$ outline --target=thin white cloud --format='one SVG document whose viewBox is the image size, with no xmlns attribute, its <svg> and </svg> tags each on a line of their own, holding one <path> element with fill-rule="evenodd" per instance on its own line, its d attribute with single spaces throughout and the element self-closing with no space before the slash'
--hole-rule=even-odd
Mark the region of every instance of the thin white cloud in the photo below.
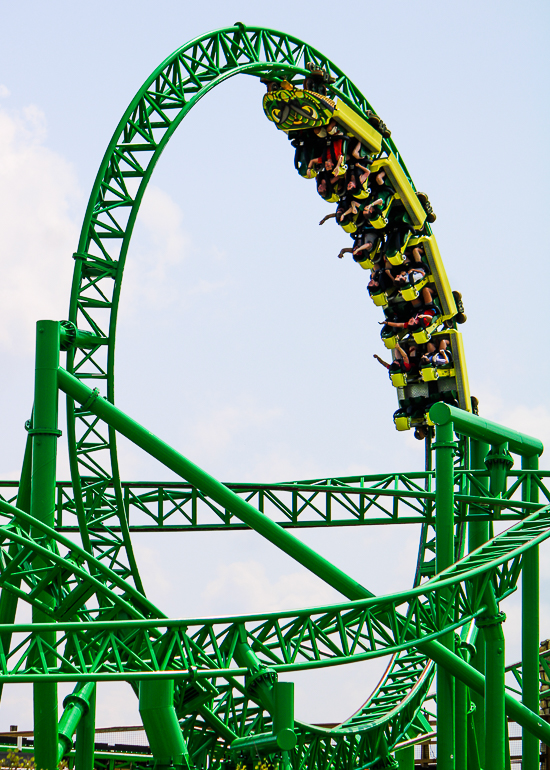
<svg viewBox="0 0 550 770">
<path fill-rule="evenodd" d="M 523 433 L 540 439 L 548 450 L 550 446 L 550 410 L 543 404 L 535 404 L 529 405 L 516 402 L 510 406 L 510 400 L 506 401 L 499 391 L 490 387 L 479 389 L 480 409 L 481 416 Z"/>
<path fill-rule="evenodd" d="M 199 456 L 203 458 L 203 462 L 226 451 L 236 436 L 246 430 L 252 428 L 261 428 L 270 424 L 282 415 L 282 410 L 278 408 L 263 407 L 252 404 L 228 405 L 214 410 L 207 416 L 196 423 L 192 432 L 194 439 L 192 446 L 188 451 L 189 456 Z"/>
<path fill-rule="evenodd" d="M 0 98 L 8 98 L 11 94 L 11 93 L 8 88 L 4 84 L 0 84 Z"/>
<path fill-rule="evenodd" d="M 217 613 L 225 613 L 227 606 L 235 607 L 235 597 L 239 597 L 239 612 L 273 612 L 281 610 L 323 605 L 342 601 L 341 595 L 310 573 L 303 571 L 282 575 L 275 580 L 270 580 L 263 564 L 257 561 L 235 562 L 218 566 L 216 577 L 208 582 L 202 593 L 208 612 Z"/>
<path fill-rule="evenodd" d="M 32 351 L 35 323 L 41 318 L 63 319 L 67 313 L 71 276 L 74 263 L 71 256 L 76 247 L 78 231 L 72 208 L 81 197 L 73 167 L 62 157 L 45 146 L 46 128 L 45 115 L 32 105 L 21 112 L 0 111 L 0 346 L 6 350 L 18 349 L 27 352 Z"/>
<path fill-rule="evenodd" d="M 214 282 L 201 279 L 196 285 L 190 288 L 187 292 L 188 296 L 201 295 L 209 294 L 227 286 L 229 282 L 226 280 Z"/>
<path fill-rule="evenodd" d="M 170 271 L 184 260 L 189 240 L 183 228 L 183 213 L 180 206 L 165 192 L 153 184 L 149 184 L 141 204 L 136 227 L 125 270 L 124 288 L 123 293 L 125 310 L 133 314 L 140 312 L 144 304 L 150 308 L 161 308 L 176 301 L 180 294 L 180 287 Z"/>
</svg>

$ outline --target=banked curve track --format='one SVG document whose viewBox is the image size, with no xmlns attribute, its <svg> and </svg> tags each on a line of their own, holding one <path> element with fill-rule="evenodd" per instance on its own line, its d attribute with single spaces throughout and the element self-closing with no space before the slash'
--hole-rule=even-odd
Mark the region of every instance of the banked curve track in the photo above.
<svg viewBox="0 0 550 770">
<path fill-rule="evenodd" d="M 307 668 L 347 663 L 400 652 L 417 657 L 423 672 L 395 695 L 392 703 L 377 690 L 350 720 L 331 728 L 297 723 L 298 741 L 294 766 L 315 768 L 321 757 L 323 767 L 364 767 L 384 758 L 415 720 L 432 678 L 422 655 L 410 647 L 420 640 L 435 639 L 450 630 L 463 628 L 488 610 L 483 599 L 489 581 L 499 602 L 515 590 L 524 552 L 550 536 L 550 505 L 537 511 L 493 539 L 423 585 L 402 593 L 322 607 L 259 615 L 198 619 L 170 620 L 105 565 L 64 536 L 15 507 L 0 501 L 0 532 L 1 586 L 52 619 L 50 623 L 0 626 L 4 654 L 0 660 L 1 682 L 31 682 L 51 678 L 57 681 L 133 681 L 164 672 L 179 683 L 176 700 L 181 724 L 192 756 L 202 767 L 206 752 L 214 766 L 225 756 L 224 742 L 247 733 L 271 728 L 270 717 L 250 699 L 242 679 L 250 671 L 235 664 L 235 646 L 243 641 L 255 651 L 260 669 L 286 673 Z M 54 664 L 47 665 L 48 633 L 54 627 L 57 633 Z M 18 644 L 8 653 L 7 639 L 17 631 Z M 207 698 L 197 707 L 191 702 L 206 691 Z M 32 569 L 39 559 L 41 570 Z"/>
<path fill-rule="evenodd" d="M 68 320 L 80 330 L 91 332 L 87 349 L 69 348 L 67 355 L 67 370 L 88 384 L 98 387 L 102 395 L 114 403 L 114 369 L 117 316 L 125 261 L 141 201 L 157 161 L 173 133 L 193 106 L 216 85 L 240 73 L 262 77 L 272 73 L 289 77 L 308 74 L 306 63 L 313 63 L 327 70 L 335 79 L 330 91 L 365 117 L 371 105 L 341 70 L 318 51 L 293 37 L 270 30 L 237 26 L 205 35 L 186 44 L 161 64 L 137 93 L 119 122 L 102 161 L 89 200 L 77 249 Z M 75 501 L 84 543 L 100 560 L 107 559 L 122 576 L 142 588 L 124 516 L 114 432 L 84 408 L 75 408 L 73 401 L 69 400 L 68 430 L 72 479 L 75 491 Z M 396 147 L 390 139 L 384 139 L 387 149 L 395 154 L 407 175 L 407 171 Z M 121 526 L 120 538 L 114 537 L 110 524 Z M 114 482 L 115 495 L 106 495 L 108 482 Z"/>
<path fill-rule="evenodd" d="M 292 36 L 271 30 L 237 25 L 199 37 L 180 48 L 157 68 L 132 100 L 116 129 L 99 169 L 87 208 L 75 260 L 67 333 L 76 328 L 90 335 L 86 347 L 68 347 L 66 369 L 89 386 L 96 387 L 105 398 L 114 403 L 114 368 L 117 315 L 125 261 L 140 204 L 158 158 L 184 117 L 207 92 L 228 78 L 241 73 L 262 77 L 273 73 L 280 77 L 307 76 L 309 63 L 324 69 L 335 79 L 329 90 L 364 118 L 372 106 L 339 68 L 318 51 Z M 132 592 L 121 591 L 135 607 L 150 606 L 146 600 L 137 598 L 144 593 L 127 526 L 118 468 L 115 432 L 87 408 L 68 399 L 68 440 L 75 504 L 84 549 L 89 553 L 100 572 L 105 566 L 115 574 L 119 586 L 133 586 Z M 416 715 L 433 676 L 433 666 L 422 654 L 401 650 L 396 651 L 380 684 L 362 709 L 349 722 L 366 743 L 361 746 L 343 737 L 334 742 L 343 731 L 323 731 L 323 747 L 308 738 L 301 745 L 312 753 L 306 763 L 314 763 L 315 751 L 325 755 L 325 764 L 344 762 L 354 765 L 359 755 L 381 756 L 394 744 Z M 250 720 L 266 720 L 260 709 L 255 711 L 243 692 L 238 712 L 248 714 L 238 733 L 250 729 Z M 408 179 L 409 174 L 392 140 L 384 139 L 384 148 L 395 155 Z M 103 592 L 97 604 L 108 612 L 114 605 L 112 597 Z M 424 528 L 419 564 L 430 543 Z M 81 586 L 75 589 L 74 601 L 91 593 Z M 206 719 L 203 707 L 192 719 Z M 74 605 L 65 597 L 67 611 Z M 217 720 L 211 718 L 209 730 Z"/>
</svg>

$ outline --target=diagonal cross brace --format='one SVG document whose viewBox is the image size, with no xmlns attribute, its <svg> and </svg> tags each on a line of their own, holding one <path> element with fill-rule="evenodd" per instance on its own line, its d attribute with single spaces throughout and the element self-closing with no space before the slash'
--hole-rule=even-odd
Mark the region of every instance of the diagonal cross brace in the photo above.
<svg viewBox="0 0 550 770">
<path fill-rule="evenodd" d="M 370 591 L 347 575 L 277 524 L 259 512 L 227 487 L 132 419 L 111 403 L 102 398 L 96 398 L 88 408 L 105 422 L 167 467 L 200 489 L 238 518 L 345 596 L 351 600 L 370 598 L 374 596 Z M 485 689 L 485 677 L 458 656 L 436 641 L 414 644 L 421 652 L 448 671 L 467 686 L 483 696 Z M 506 695 L 506 714 L 546 744 L 550 744 L 550 726 L 539 716 L 510 696 Z M 82 405 L 88 400 L 93 391 L 61 367 L 58 370 L 58 387 L 70 397 Z"/>
</svg>

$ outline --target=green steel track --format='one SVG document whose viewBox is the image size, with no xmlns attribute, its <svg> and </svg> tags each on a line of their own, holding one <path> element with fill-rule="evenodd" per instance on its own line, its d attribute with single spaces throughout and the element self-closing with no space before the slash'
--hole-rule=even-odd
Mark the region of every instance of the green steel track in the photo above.
<svg viewBox="0 0 550 770">
<path fill-rule="evenodd" d="M 390 699 L 380 686 L 351 719 L 331 729 L 298 723 L 299 740 L 296 759 L 300 766 L 315 767 L 321 753 L 327 765 L 354 766 L 358 757 L 381 757 L 419 717 L 419 709 L 431 683 L 431 668 L 412 646 L 466 625 L 488 611 L 483 599 L 488 582 L 493 585 L 498 601 L 515 591 L 524 551 L 550 537 L 550 506 L 542 508 L 419 587 L 402 593 L 332 606 L 260 615 L 180 620 L 166 619 L 152 604 L 100 562 L 60 534 L 10 505 L 0 502 L 0 557 L 3 564 L 1 586 L 51 617 L 51 623 L 0 625 L 0 639 L 19 633 L 18 644 L 0 659 L 0 682 L 73 681 L 133 681 L 165 673 L 178 682 L 178 714 L 192 754 L 199 760 L 206 744 L 212 758 L 222 758 L 226 749 L 218 740 L 219 734 L 227 741 L 252 731 L 270 729 L 270 719 L 247 696 L 246 678 L 251 672 L 234 660 L 237 643 L 249 645 L 257 656 L 259 670 L 283 673 L 345 663 L 393 654 L 394 658 L 384 679 L 395 685 Z M 47 666 L 48 631 L 57 630 L 53 666 Z M 38 555 L 44 567 L 38 571 L 30 569 Z M 85 606 L 91 596 L 97 599 L 97 607 Z M 19 588 L 14 588 L 14 578 L 20 578 Z"/>
<path fill-rule="evenodd" d="M 288 79 L 307 74 L 306 64 L 313 63 L 327 70 L 335 79 L 330 91 L 363 116 L 373 108 L 343 72 L 318 51 L 291 36 L 258 28 L 245 28 L 240 25 L 197 38 L 179 49 L 159 66 L 138 92 L 122 117 L 104 156 L 89 201 L 77 250 L 68 320 L 78 329 L 92 334 L 96 343 L 87 349 L 68 348 L 67 370 L 114 402 L 114 364 L 117 315 L 125 260 L 141 200 L 157 161 L 173 133 L 193 106 L 214 87 L 228 78 L 241 73 L 262 77 L 275 73 Z M 142 585 L 131 544 L 128 512 L 132 501 L 121 484 L 118 469 L 115 432 L 89 411 L 68 399 L 68 434 L 72 480 L 72 506 L 85 549 L 142 592 Z M 391 692 L 395 691 L 396 671 L 405 668 L 411 673 L 398 679 L 401 685 L 399 698 L 404 702 L 410 693 L 417 710 L 421 701 L 420 694 L 432 678 L 433 667 L 418 655 L 412 659 L 402 655 L 394 658 L 384 678 Z M 432 528 L 425 524 L 416 580 L 433 571 L 421 572 L 434 538 L 427 534 Z M 384 140 L 384 148 L 394 153 L 409 176 L 397 149 L 391 140 Z M 431 510 L 432 500 L 416 502 L 416 507 Z M 362 520 L 371 516 L 370 505 L 363 506 Z M 377 691 L 380 698 L 385 691 L 383 681 Z M 231 515 L 222 515 L 222 519 L 231 524 Z M 257 500 L 262 511 L 263 501 L 260 493 Z M 176 500 L 178 510 L 183 511 L 183 504 Z M 356 501 L 350 498 L 350 509 Z"/>
<path fill-rule="evenodd" d="M 137 692 L 140 681 L 170 679 L 176 683 L 174 706 L 194 767 L 221 768 L 228 764 L 230 742 L 275 729 L 263 693 L 278 675 L 386 656 L 390 662 L 376 690 L 350 719 L 333 727 L 296 723 L 298 743 L 291 760 L 294 769 L 385 767 L 391 750 L 405 737 L 427 729 L 421 709 L 436 670 L 428 652 L 445 648 L 438 640 L 469 637 L 494 609 L 487 596 L 498 602 L 514 592 L 527 553 L 550 535 L 550 507 L 518 495 L 532 482 L 550 502 L 545 473 L 526 469 L 510 475 L 509 487 L 495 491 L 486 471 L 470 470 L 467 440 L 461 439 L 451 448 L 451 546 L 455 564 L 435 574 L 436 491 L 428 444 L 426 472 L 309 480 L 279 484 L 227 484 L 204 488 L 182 472 L 183 483 L 121 482 L 118 466 L 116 436 L 121 415 L 113 406 L 117 316 L 125 261 L 140 204 L 156 163 L 172 135 L 192 107 L 214 87 L 236 74 L 293 79 L 306 77 L 309 63 L 324 69 L 333 79 L 329 91 L 365 119 L 372 107 L 345 74 L 317 50 L 284 33 L 239 24 L 191 40 L 162 63 L 139 90 L 122 117 L 100 165 L 87 208 L 77 249 L 68 320 L 63 323 L 62 342 L 67 353 L 66 369 L 58 369 L 58 387 L 66 392 L 71 483 L 58 482 L 54 529 L 28 513 L 27 491 L 31 484 L 28 457 L 19 490 L 2 481 L 0 503 L 0 682 L 129 681 Z M 362 589 L 338 605 L 251 616 L 168 620 L 145 596 L 132 546 L 131 532 L 247 529 L 247 516 L 260 514 L 277 532 L 302 527 L 413 523 L 422 525 L 414 588 L 379 598 Z M 510 529 L 465 556 L 465 524 L 498 519 L 514 522 Z M 33 608 L 33 625 L 14 624 L 17 600 Z M 392 140 L 383 139 L 383 149 L 394 154 L 411 185 L 412 180 Z M 29 422 L 30 438 L 44 428 Z M 81 547 L 65 535 L 80 533 Z M 342 573 L 344 587 L 354 582 Z"/>
<path fill-rule="evenodd" d="M 80 379 L 94 384 L 109 400 L 114 401 L 114 364 L 117 316 L 125 261 L 141 200 L 158 159 L 175 130 L 195 104 L 213 88 L 229 78 L 241 73 L 263 78 L 270 73 L 289 78 L 308 75 L 306 64 L 312 62 L 327 70 L 335 79 L 330 91 L 363 116 L 373 108 L 345 74 L 317 50 L 290 36 L 261 28 L 236 26 L 197 38 L 179 49 L 159 66 L 137 93 L 124 114 L 110 142 L 99 169 L 88 204 L 75 258 L 75 266 L 68 320 L 80 330 L 90 332 L 93 337 L 87 349 L 69 348 L 66 368 Z M 125 520 L 114 432 L 83 408 L 76 408 L 69 398 L 68 432 L 75 503 L 84 544 L 100 559 L 107 558 L 124 578 L 132 579 L 138 589 L 142 587 Z M 384 140 L 386 148 L 394 153 L 408 174 L 397 149 L 391 140 Z"/>
<path fill-rule="evenodd" d="M 275 484 L 227 483 L 227 487 L 286 529 L 304 528 L 434 523 L 434 492 L 435 472 L 428 472 L 377 474 L 367 476 L 309 480 Z M 229 511 L 219 505 L 198 488 L 184 482 L 123 481 L 121 485 L 129 532 L 165 532 L 225 530 L 249 529 Z M 488 472 L 458 469 L 455 474 L 455 486 L 469 492 L 455 495 L 455 518 L 457 524 L 480 519 L 511 521 L 523 518 L 525 513 L 538 508 L 539 504 L 518 499 L 518 491 L 529 476 L 536 476 L 541 497 L 550 503 L 550 490 L 544 482 L 550 477 L 550 471 L 511 471 L 509 477 L 512 483 L 502 496 L 494 498 L 479 482 L 488 479 Z M 61 482 L 57 483 L 55 529 L 60 532 L 79 532 L 72 482 Z M 15 504 L 19 481 L 0 482 L 0 499 Z M 114 490 L 111 485 L 104 490 L 115 506 Z M 113 525 L 111 531 L 120 531 L 120 527 Z"/>
</svg>

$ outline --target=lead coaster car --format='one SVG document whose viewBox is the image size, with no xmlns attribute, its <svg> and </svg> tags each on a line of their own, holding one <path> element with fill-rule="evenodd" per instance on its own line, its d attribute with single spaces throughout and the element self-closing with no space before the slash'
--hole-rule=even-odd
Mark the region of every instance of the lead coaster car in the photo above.
<svg viewBox="0 0 550 770">
<path fill-rule="evenodd" d="M 278 128 L 286 132 L 294 130 L 319 128 L 324 126 L 332 119 L 335 106 L 335 102 L 329 98 L 307 90 L 298 89 L 287 81 L 283 80 L 280 87 L 269 91 L 263 96 L 263 107 L 266 118 L 275 123 Z"/>
</svg>

